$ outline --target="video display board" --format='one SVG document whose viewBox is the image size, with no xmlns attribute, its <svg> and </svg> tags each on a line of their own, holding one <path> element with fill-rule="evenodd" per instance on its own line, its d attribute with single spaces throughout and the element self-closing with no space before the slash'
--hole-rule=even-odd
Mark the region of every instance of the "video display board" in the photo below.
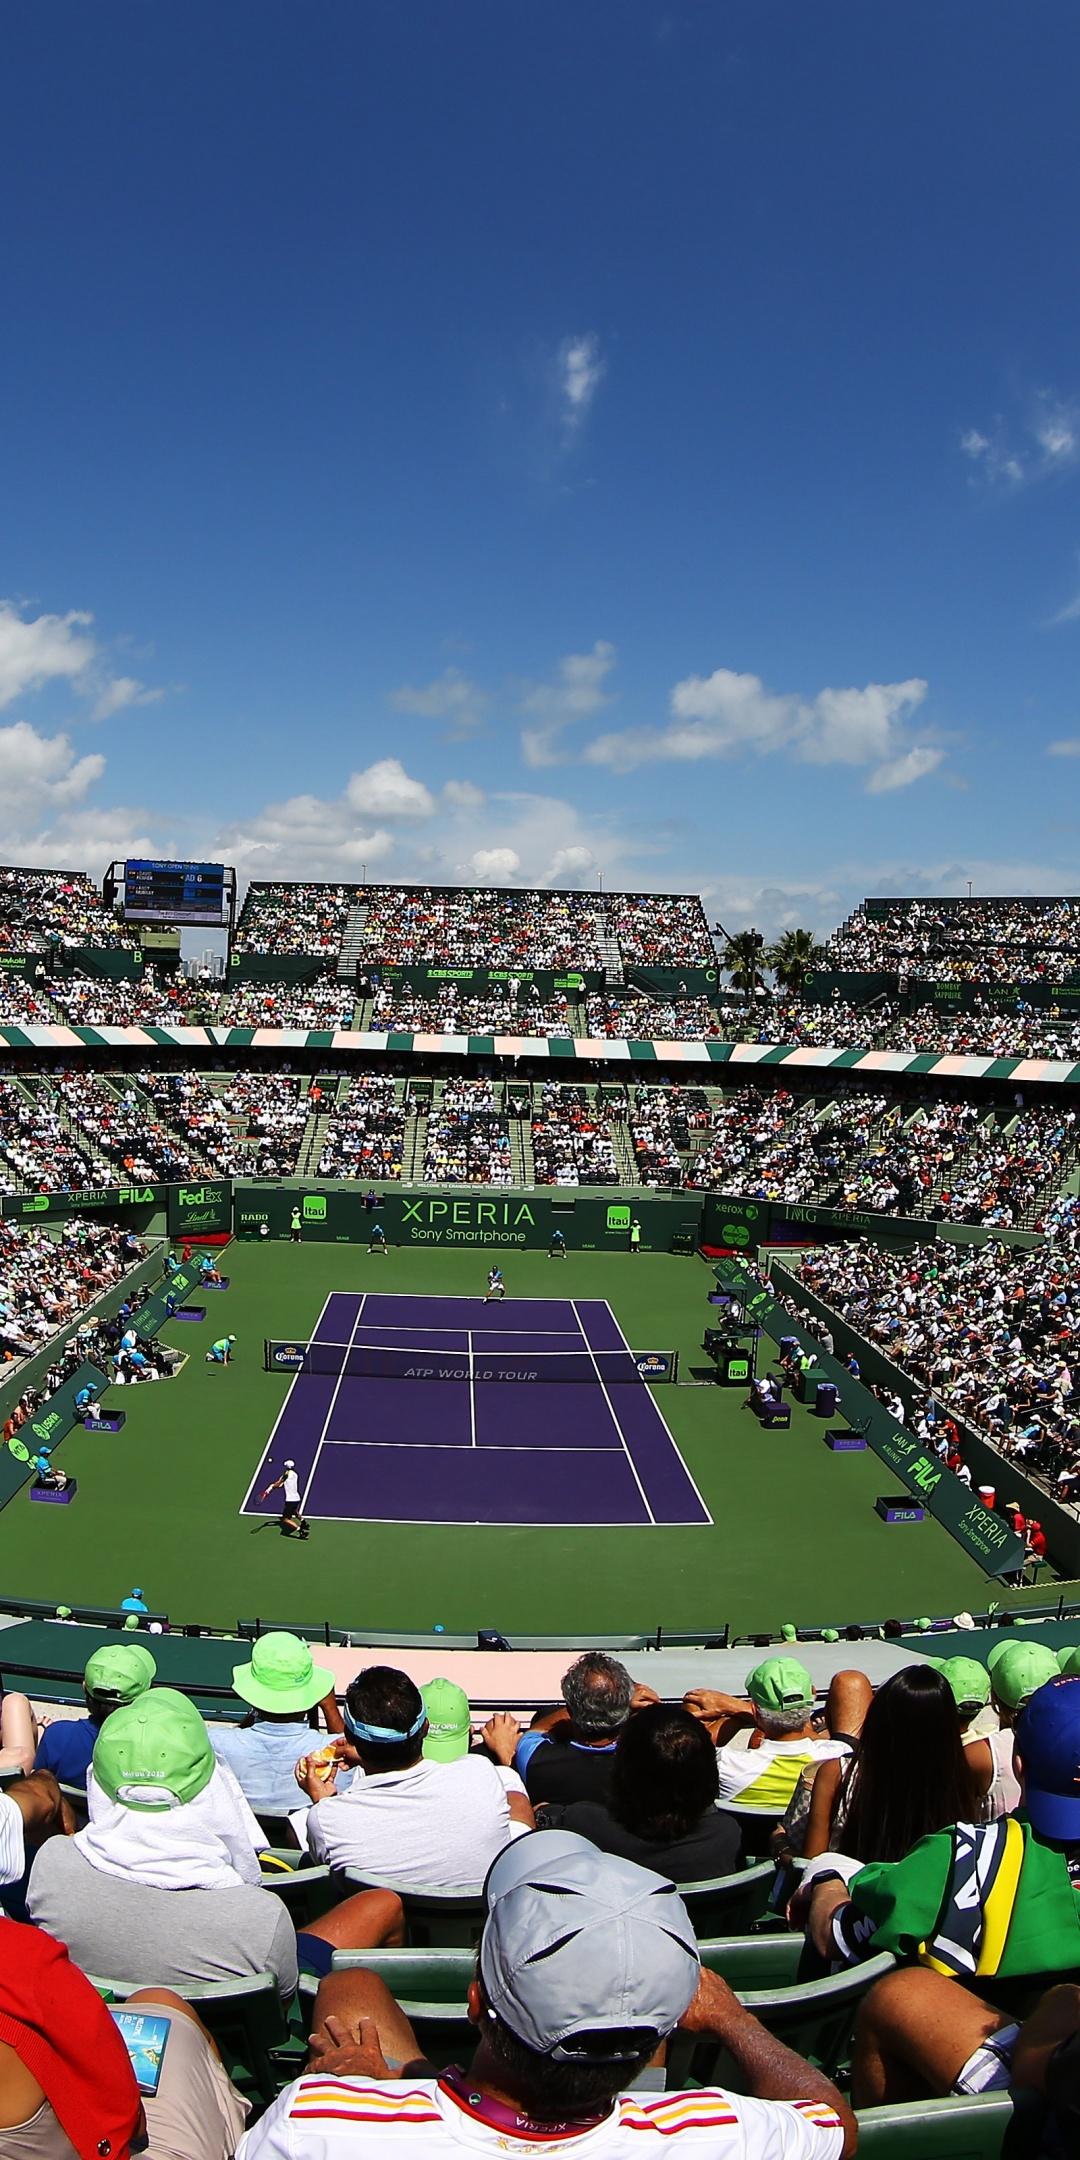
<svg viewBox="0 0 1080 2160">
<path fill-rule="evenodd" d="M 124 864 L 124 921 L 219 927 L 227 920 L 224 864 L 146 859 L 130 859 Z"/>
</svg>

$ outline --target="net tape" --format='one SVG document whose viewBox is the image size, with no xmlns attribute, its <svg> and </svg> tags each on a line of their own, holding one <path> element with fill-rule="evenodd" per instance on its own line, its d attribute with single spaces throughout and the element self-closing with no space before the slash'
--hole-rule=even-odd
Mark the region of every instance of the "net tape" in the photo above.
<svg viewBox="0 0 1080 2160">
<path fill-rule="evenodd" d="M 425 1352 L 398 1346 L 267 1341 L 266 1369 L 314 1374 L 337 1378 L 385 1378 L 486 1383 L 543 1382 L 581 1383 L 613 1385 L 644 1382 L 635 1355 L 630 1349 L 526 1352 L 506 1352 L 486 1350 Z"/>
</svg>

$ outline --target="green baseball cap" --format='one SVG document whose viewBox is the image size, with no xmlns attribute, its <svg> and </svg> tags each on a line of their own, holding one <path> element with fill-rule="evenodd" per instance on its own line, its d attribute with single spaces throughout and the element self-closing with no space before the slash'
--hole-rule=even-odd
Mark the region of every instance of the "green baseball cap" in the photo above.
<svg viewBox="0 0 1080 2160">
<path fill-rule="evenodd" d="M 1013 1710 L 1021 1708 L 1035 1692 L 1050 1680 L 1058 1678 L 1060 1670 L 1056 1654 L 1043 1643 L 1007 1640 L 994 1647 L 989 1654 L 988 1661 L 994 1693 L 1006 1707 Z"/>
<path fill-rule="evenodd" d="M 185 1805 L 205 1789 L 215 1769 L 215 1757 L 204 1721 L 190 1700 L 173 1689 L 146 1690 L 136 1701 L 116 1709 L 102 1728 L 93 1752 L 93 1773 L 108 1798 L 135 1811 L 159 1812 Z"/>
<path fill-rule="evenodd" d="M 980 1662 L 963 1655 L 944 1660 L 926 1659 L 946 1680 L 953 1694 L 958 1710 L 972 1710 L 982 1708 L 988 1703 L 990 1694 L 990 1677 L 988 1671 Z"/>
<path fill-rule="evenodd" d="M 424 1757 L 443 1762 L 456 1760 L 468 1753 L 471 1733 L 469 1700 L 461 1687 L 447 1678 L 436 1678 L 420 1689 L 429 1728 L 422 1750 Z"/>
<path fill-rule="evenodd" d="M 119 1705 L 131 1704 L 149 1689 L 157 1671 L 156 1662 L 149 1650 L 140 1644 L 122 1644 L 105 1644 L 91 1655 L 84 1670 L 84 1684 L 89 1695 L 114 1697 Z"/>
<path fill-rule="evenodd" d="M 761 1662 L 748 1676 L 745 1684 L 747 1695 L 758 1709 L 776 1713 L 785 1713 L 799 1708 L 810 1709 L 815 1699 L 814 1685 L 806 1668 L 796 1659 L 775 1655 Z"/>
<path fill-rule="evenodd" d="M 1080 1676 L 1080 1647 L 1075 1646 L 1070 1648 L 1062 1649 L 1058 1654 L 1058 1661 L 1061 1674 L 1066 1677 L 1075 1677 Z"/>
<path fill-rule="evenodd" d="M 335 1689 L 335 1677 L 330 1669 L 315 1666 L 308 1642 L 288 1632 L 274 1631 L 258 1638 L 253 1646 L 250 1661 L 233 1668 L 233 1688 L 241 1698 L 255 1707 L 273 1713 L 299 1712 L 311 1709 Z"/>
</svg>

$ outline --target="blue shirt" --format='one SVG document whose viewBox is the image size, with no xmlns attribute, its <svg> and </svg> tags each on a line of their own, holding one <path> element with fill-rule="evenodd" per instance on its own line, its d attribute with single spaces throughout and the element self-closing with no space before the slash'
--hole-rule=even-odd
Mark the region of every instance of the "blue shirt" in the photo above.
<svg viewBox="0 0 1080 2160">
<path fill-rule="evenodd" d="M 86 1772 L 90 1764 L 100 1727 L 90 1716 L 82 1718 L 55 1722 L 44 1730 L 35 1755 L 34 1769 L 48 1769 L 61 1782 L 80 1786 L 84 1784 Z"/>
<path fill-rule="evenodd" d="M 551 1744 L 549 1735 L 541 1731 L 527 1731 L 519 1741 L 515 1754 L 513 1767 L 523 1779 L 529 1762 L 541 1745 Z M 617 1741 L 613 1738 L 609 1747 L 598 1749 L 591 1748 L 583 1743 L 569 1742 L 570 1746 L 581 1751 L 591 1753 L 609 1753 L 614 1751 Z"/>
<path fill-rule="evenodd" d="M 233 1770 L 253 1811 L 269 1815 L 285 1815 L 309 1804 L 294 1776 L 295 1765 L 306 1755 L 326 1745 L 327 1735 L 308 1726 L 306 1720 L 280 1724 L 272 1720 L 256 1718 L 251 1726 L 210 1725 L 208 1729 L 215 1756 Z M 346 1792 L 353 1781 L 351 1773 L 337 1773 L 337 1792 Z"/>
</svg>

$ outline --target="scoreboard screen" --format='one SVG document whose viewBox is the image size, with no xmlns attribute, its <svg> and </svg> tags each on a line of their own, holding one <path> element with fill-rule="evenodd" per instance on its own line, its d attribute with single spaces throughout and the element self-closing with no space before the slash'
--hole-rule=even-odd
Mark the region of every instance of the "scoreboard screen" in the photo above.
<svg viewBox="0 0 1080 2160">
<path fill-rule="evenodd" d="M 225 872 L 223 864 L 161 860 L 140 859 L 127 861 L 124 868 L 125 896 L 123 914 L 124 921 L 220 927 L 226 919 Z"/>
</svg>

